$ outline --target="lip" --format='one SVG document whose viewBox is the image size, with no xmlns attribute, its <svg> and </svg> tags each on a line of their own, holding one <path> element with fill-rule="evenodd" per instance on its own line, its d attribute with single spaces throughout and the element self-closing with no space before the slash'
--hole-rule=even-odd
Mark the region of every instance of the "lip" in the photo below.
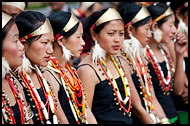
<svg viewBox="0 0 190 126">
<path fill-rule="evenodd" d="M 119 50 L 120 49 L 120 45 L 114 45 L 116 46 L 112 46 L 114 50 Z"/>
<path fill-rule="evenodd" d="M 83 48 L 79 50 L 80 52 L 81 55 L 83 51 Z"/>
<path fill-rule="evenodd" d="M 146 44 L 149 44 L 149 41 L 146 41 Z"/>
<path fill-rule="evenodd" d="M 20 56 L 22 60 L 24 57 L 24 53 Z"/>
<path fill-rule="evenodd" d="M 46 56 L 48 57 L 44 57 L 46 61 L 49 61 L 50 60 L 50 56 Z"/>
</svg>

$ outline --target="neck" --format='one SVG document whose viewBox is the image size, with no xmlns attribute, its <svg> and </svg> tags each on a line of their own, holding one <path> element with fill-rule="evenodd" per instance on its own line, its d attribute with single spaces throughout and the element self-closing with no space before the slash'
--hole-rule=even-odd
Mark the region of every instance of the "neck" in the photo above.
<svg viewBox="0 0 190 126">
<path fill-rule="evenodd" d="M 55 56 L 57 61 L 58 61 L 62 68 L 65 68 L 66 63 L 67 63 L 66 59 L 65 59 L 61 56 L 64 56 L 61 54 L 63 54 L 62 50 L 60 46 L 55 46 L 54 51 L 52 55 L 54 58 Z"/>
<path fill-rule="evenodd" d="M 154 39 L 150 39 L 150 41 L 148 45 L 150 46 L 151 50 L 156 51 L 160 49 L 158 48 L 160 44 L 161 43 L 156 42 Z"/>
<path fill-rule="evenodd" d="M 110 62 L 111 60 L 110 56 L 112 56 L 110 54 L 106 54 L 106 61 L 104 62 Z"/>
</svg>

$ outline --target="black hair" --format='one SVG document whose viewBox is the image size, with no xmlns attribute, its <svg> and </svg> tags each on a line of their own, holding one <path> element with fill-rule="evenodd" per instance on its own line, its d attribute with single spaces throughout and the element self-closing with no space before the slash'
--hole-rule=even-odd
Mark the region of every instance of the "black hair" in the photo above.
<svg viewBox="0 0 190 126">
<path fill-rule="evenodd" d="M 46 18 L 42 13 L 34 11 L 23 11 L 18 15 L 16 16 L 15 21 L 19 31 L 19 38 L 21 38 L 31 33 L 41 26 L 42 25 L 43 25 L 46 19 Z M 30 38 L 25 41 L 29 44 L 30 44 L 34 41 L 40 38 L 43 35 L 38 35 L 40 36 L 35 36 Z"/>
<path fill-rule="evenodd" d="M 15 22 L 15 21 L 12 17 L 4 27 L 3 26 L 2 33 L 2 39 L 3 41 L 5 37 L 12 27 Z"/>
<path fill-rule="evenodd" d="M 170 6 L 171 8 L 174 12 L 174 14 L 177 10 L 178 9 L 181 7 L 182 7 L 179 11 L 179 13 L 183 16 L 185 16 L 185 12 L 188 11 L 188 7 L 186 7 L 184 6 L 185 2 L 183 1 L 179 2 L 177 2 L 177 5 L 175 2 L 171 2 Z M 179 22 L 177 18 L 175 18 L 176 23 L 178 24 L 178 22 Z"/>
<path fill-rule="evenodd" d="M 147 7 L 148 10 L 152 17 L 152 20 L 156 19 L 158 17 L 164 13 L 169 7 L 170 6 L 168 6 L 164 3 L 156 3 L 158 4 L 153 4 Z M 167 16 L 162 19 L 158 21 L 157 22 L 159 28 L 161 28 L 162 24 L 167 21 L 169 16 L 172 16 L 170 15 Z"/>
<path fill-rule="evenodd" d="M 136 15 L 140 10 L 142 7 L 142 5 L 137 4 L 134 2 L 124 2 L 124 3 L 119 5 L 118 7 L 118 11 L 123 19 L 125 24 L 129 23 Z M 148 23 L 149 20 L 150 22 L 151 16 L 149 16 L 131 25 L 136 29 L 137 31 L 138 27 L 144 25 Z"/>
<path fill-rule="evenodd" d="M 79 27 L 79 22 L 71 29 L 67 32 L 66 32 L 62 29 L 65 27 L 69 20 L 71 16 L 71 13 L 70 12 L 60 11 L 58 12 L 52 13 L 52 14 L 48 16 L 48 18 L 51 24 L 52 28 L 54 32 L 54 36 L 55 36 L 59 33 L 65 37 L 66 38 L 70 37 L 72 35 L 76 32 L 78 27 Z"/>
</svg>

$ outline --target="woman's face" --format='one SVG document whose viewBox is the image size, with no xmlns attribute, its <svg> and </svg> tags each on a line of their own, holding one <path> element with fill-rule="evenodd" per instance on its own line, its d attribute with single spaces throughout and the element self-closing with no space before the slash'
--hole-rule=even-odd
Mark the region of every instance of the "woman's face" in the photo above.
<svg viewBox="0 0 190 126">
<path fill-rule="evenodd" d="M 175 18 L 173 14 L 170 16 L 169 16 L 167 21 L 163 23 L 162 27 L 161 25 L 161 30 L 163 33 L 161 42 L 165 43 L 169 43 L 173 38 L 176 31 L 175 24 L 174 26 L 175 20 Z"/>
<path fill-rule="evenodd" d="M 151 21 L 149 21 L 149 22 L 143 25 L 138 27 L 136 30 L 133 28 L 132 33 L 135 38 L 138 39 L 141 44 L 143 48 L 147 46 L 146 45 L 149 41 L 150 36 L 151 38 L 151 29 L 150 31 L 151 25 Z"/>
<path fill-rule="evenodd" d="M 49 58 L 53 52 L 53 46 L 52 46 L 54 41 L 53 32 L 52 32 L 50 33 L 49 33 L 42 35 L 39 39 L 35 41 L 30 45 L 26 43 L 24 44 L 26 52 L 26 56 L 30 61 L 32 65 L 35 65 L 36 64 L 43 67 L 47 66 L 49 59 Z"/>
<path fill-rule="evenodd" d="M 83 47 L 85 44 L 85 43 L 82 37 L 83 33 L 83 28 L 81 23 L 80 23 L 78 28 L 76 32 L 68 38 L 67 38 L 65 43 L 64 46 L 69 50 L 70 50 L 74 57 L 80 57 L 81 52 L 82 54 Z"/>
<path fill-rule="evenodd" d="M 21 65 L 22 65 L 22 61 L 24 52 L 24 47 L 20 41 L 19 40 L 19 32 L 17 27 L 15 23 L 14 23 L 10 30 L 9 31 L 6 35 L 3 41 L 2 54 L 3 58 L 4 56 L 5 58 L 8 62 L 10 67 L 12 68 L 17 67 Z"/>
<path fill-rule="evenodd" d="M 106 25 L 105 26 L 96 37 L 97 41 L 104 50 L 105 50 L 107 54 L 114 55 L 118 54 L 121 47 L 122 42 L 123 44 L 124 38 L 124 23 L 120 20 L 114 20 L 112 21 L 111 21 Z"/>
</svg>

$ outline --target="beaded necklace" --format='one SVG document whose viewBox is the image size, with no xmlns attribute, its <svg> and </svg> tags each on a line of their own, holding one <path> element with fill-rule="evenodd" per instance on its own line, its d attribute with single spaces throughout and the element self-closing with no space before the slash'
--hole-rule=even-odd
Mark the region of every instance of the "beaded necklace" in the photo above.
<svg viewBox="0 0 190 126">
<path fill-rule="evenodd" d="M 82 87 L 82 83 L 78 76 L 78 75 L 75 69 L 70 67 L 67 63 L 65 66 L 70 73 L 72 77 L 74 83 L 71 82 L 71 81 L 64 70 L 55 58 L 51 57 L 50 59 L 51 65 L 52 66 L 48 65 L 48 69 L 49 68 L 58 73 L 61 79 L 62 84 L 67 96 L 73 114 L 77 123 L 80 124 L 79 120 L 79 118 L 81 122 L 84 123 L 88 124 L 87 120 L 87 116 L 86 111 L 87 106 L 85 102 L 86 99 L 85 98 Z M 82 97 L 82 99 L 81 103 L 78 102 L 77 97 Z M 79 107 L 82 107 L 82 111 L 80 111 Z"/>
<path fill-rule="evenodd" d="M 8 73 L 9 74 L 6 74 L 5 78 L 8 82 L 15 97 L 15 99 L 18 105 L 20 113 L 21 123 L 22 124 L 27 124 L 29 123 L 28 119 L 28 115 L 26 107 L 24 103 L 24 100 L 21 94 L 20 93 L 19 88 L 18 90 L 18 85 L 16 83 L 14 78 Z M 12 123 L 11 122 L 14 124 L 16 124 L 14 117 L 14 114 L 11 108 L 10 108 L 11 106 L 9 100 L 6 98 L 5 100 L 5 91 L 1 92 L 3 93 L 2 102 L 3 104 L 2 105 L 4 109 L 3 110 L 4 113 L 4 110 L 6 115 L 5 116 L 3 112 L 4 117 L 6 122 Z M 6 101 L 7 101 L 8 106 L 5 105 Z M 10 113 L 7 111 L 9 108 Z M 9 117 L 9 121 L 8 119 Z"/>
<path fill-rule="evenodd" d="M 153 98 L 151 94 L 151 89 L 150 85 L 152 84 L 151 77 L 147 71 L 147 69 L 140 56 L 138 56 L 136 57 L 137 63 L 135 60 L 133 56 L 132 55 L 128 55 L 122 50 L 121 49 L 121 54 L 127 59 L 128 63 L 133 70 L 134 72 L 135 70 L 136 75 L 139 79 L 138 80 L 140 84 L 140 89 L 143 91 L 139 93 L 141 94 L 139 95 L 143 95 L 144 97 L 143 99 L 145 104 L 146 110 L 147 111 L 154 122 L 155 123 L 159 122 L 158 121 L 158 119 L 156 115 L 155 114 L 154 108 L 152 104 L 152 100 Z M 144 82 L 143 80 L 144 77 Z"/>
<path fill-rule="evenodd" d="M 117 97 L 115 98 L 114 99 L 115 102 L 117 99 L 116 105 L 120 105 L 119 111 L 120 109 L 120 112 L 123 108 L 124 112 L 123 114 L 125 117 L 126 113 L 127 113 L 130 118 L 131 114 L 131 111 L 130 113 L 131 105 L 131 100 L 130 89 L 129 85 L 128 80 L 125 73 L 123 69 L 119 63 L 118 61 L 116 64 L 115 57 L 114 59 L 112 55 L 111 58 L 111 59 L 114 64 L 114 65 L 116 68 L 122 80 L 124 88 L 125 94 L 125 99 L 123 100 L 120 93 L 117 83 L 113 77 L 110 71 L 107 67 L 105 62 L 102 58 L 100 62 L 99 59 L 97 61 L 100 65 L 105 74 L 110 82 L 107 84 L 112 85 L 113 91 L 114 91 L 113 95 Z M 127 103 L 129 104 L 128 109 L 124 109 L 126 108 L 122 105 L 126 105 Z"/>
<path fill-rule="evenodd" d="M 167 77 L 165 78 L 161 67 L 156 57 L 153 52 L 148 45 L 147 45 L 146 49 L 148 58 L 149 58 L 150 62 L 152 65 L 154 69 L 154 71 L 155 71 L 159 81 L 159 85 L 160 85 L 164 95 L 169 95 L 171 90 L 172 91 L 173 91 L 172 86 L 173 88 L 172 76 L 173 78 L 172 72 L 173 68 L 172 70 L 171 59 L 170 61 L 168 57 L 167 59 L 167 55 L 165 51 L 160 47 L 159 47 L 162 54 L 166 63 L 167 75 Z"/>
<path fill-rule="evenodd" d="M 34 110 L 35 106 L 38 112 L 39 113 L 34 115 L 37 117 L 37 120 L 40 120 L 42 125 L 43 124 L 44 124 L 43 118 L 45 118 L 46 122 L 46 124 L 51 124 L 51 122 L 49 120 L 49 105 L 51 109 L 51 111 L 53 114 L 53 123 L 55 124 L 59 123 L 58 122 L 57 118 L 55 114 L 56 110 L 55 98 L 53 99 L 52 100 L 52 95 L 53 95 L 51 91 L 49 89 L 48 91 L 50 85 L 48 85 L 46 79 L 45 81 L 44 77 L 37 66 L 35 64 L 36 70 L 36 74 L 41 86 L 42 86 L 43 91 L 46 98 L 46 102 L 44 106 L 44 103 L 42 101 L 40 96 L 36 88 L 35 88 L 33 83 L 29 75 L 26 73 L 21 72 L 20 75 L 22 79 L 22 80 L 27 88 L 28 96 L 31 96 L 30 101 L 34 100 L 35 105 L 31 107 L 33 108 Z M 48 105 L 48 112 L 45 106 Z M 46 90 L 46 92 L 45 93 L 44 86 Z"/>
</svg>

